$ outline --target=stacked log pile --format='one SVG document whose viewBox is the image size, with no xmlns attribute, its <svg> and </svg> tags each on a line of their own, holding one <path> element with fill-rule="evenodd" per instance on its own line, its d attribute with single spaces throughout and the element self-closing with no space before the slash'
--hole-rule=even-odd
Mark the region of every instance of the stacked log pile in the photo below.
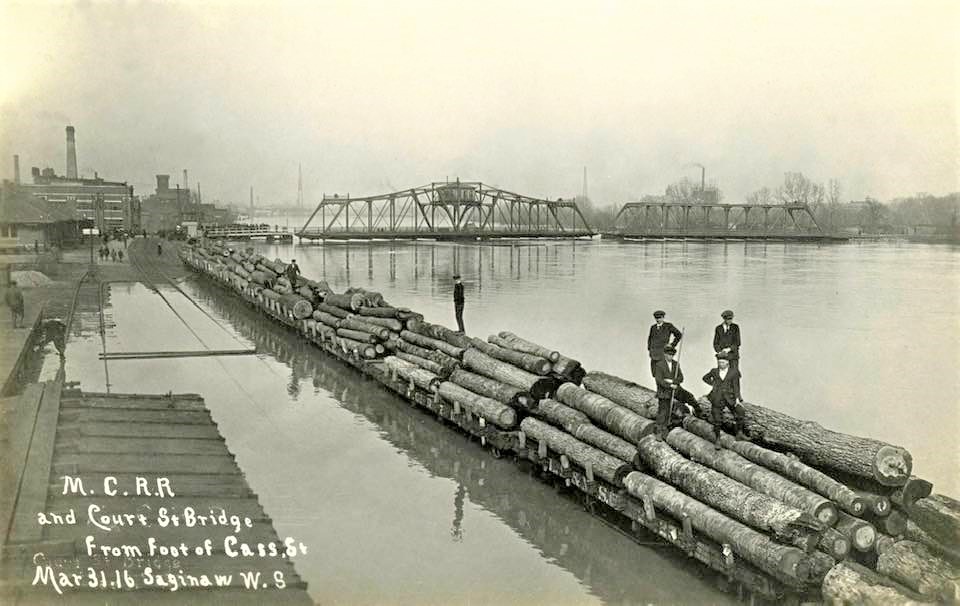
<svg viewBox="0 0 960 606">
<path fill-rule="evenodd" d="M 753 403 L 744 404 L 748 442 L 730 436 L 733 419 L 727 414 L 717 444 L 708 401 L 702 398 L 695 410 L 661 440 L 653 436 L 658 402 L 654 391 L 609 373 L 586 371 L 578 360 L 505 330 L 481 340 L 426 321 L 420 313 L 389 305 L 379 293 L 353 287 L 337 294 L 325 282 L 299 278 L 292 283 L 285 276 L 286 264 L 248 251 L 232 251 L 216 244 L 183 249 L 184 260 L 245 294 L 265 300 L 314 335 L 358 356 L 384 365 L 390 375 L 408 384 L 408 396 L 417 391 L 499 430 L 516 432 L 519 445 L 552 454 L 583 472 L 589 480 L 601 482 L 642 504 L 642 510 L 677 522 L 786 585 L 806 591 L 815 586 L 826 600 L 839 603 L 960 600 L 960 502 L 934 493 L 930 483 L 912 474 L 912 458 L 905 449 L 876 440 L 843 434 Z"/>
</svg>

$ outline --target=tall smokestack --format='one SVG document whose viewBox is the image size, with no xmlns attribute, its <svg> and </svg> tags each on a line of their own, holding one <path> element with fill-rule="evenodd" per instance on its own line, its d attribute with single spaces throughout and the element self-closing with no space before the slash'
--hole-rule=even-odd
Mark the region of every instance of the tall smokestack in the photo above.
<svg viewBox="0 0 960 606">
<path fill-rule="evenodd" d="M 66 174 L 67 178 L 78 179 L 77 158 L 75 140 L 75 130 L 73 126 L 66 126 Z"/>
<path fill-rule="evenodd" d="M 183 169 L 183 173 L 184 189 L 188 190 L 189 189 L 188 180 L 188 173 L 187 169 Z"/>
<path fill-rule="evenodd" d="M 254 199 L 253 186 L 251 186 L 250 189 L 250 209 L 252 210 L 254 207 Z"/>
<path fill-rule="evenodd" d="M 13 157 L 14 167 L 14 182 L 17 186 L 21 184 L 20 174 L 19 159 L 19 155 L 15 154 Z"/>
</svg>

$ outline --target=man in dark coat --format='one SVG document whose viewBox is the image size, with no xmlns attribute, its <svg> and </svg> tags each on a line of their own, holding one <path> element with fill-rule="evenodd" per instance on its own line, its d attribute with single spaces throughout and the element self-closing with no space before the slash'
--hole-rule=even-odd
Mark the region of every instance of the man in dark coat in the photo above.
<svg viewBox="0 0 960 606">
<path fill-rule="evenodd" d="M 11 309 L 12 325 L 13 328 L 22 328 L 24 315 L 24 298 L 21 290 L 15 281 L 11 280 L 9 286 L 4 295 L 5 304 Z"/>
<path fill-rule="evenodd" d="M 300 269 L 297 264 L 295 259 L 291 259 L 290 263 L 286 268 L 284 273 L 293 288 L 297 288 L 296 287 L 300 273 Z"/>
<path fill-rule="evenodd" d="M 663 438 L 669 430 L 672 422 L 687 415 L 690 411 L 686 407 L 696 407 L 696 399 L 693 394 L 681 387 L 684 377 L 678 362 L 674 360 L 675 348 L 668 344 L 663 350 L 663 357 L 656 362 L 654 376 L 657 386 L 658 409 L 656 422 L 658 437 Z"/>
<path fill-rule="evenodd" d="M 724 310 L 721 315 L 723 322 L 715 328 L 715 333 L 713 342 L 713 346 L 716 353 L 725 353 L 728 359 L 730 368 L 739 372 L 739 350 L 741 343 L 739 326 L 733 322 L 734 313 L 730 310 Z"/>
<path fill-rule="evenodd" d="M 715 435 L 715 443 L 718 449 L 724 409 L 729 409 L 735 418 L 736 434 L 737 439 L 746 439 L 743 431 L 745 427 L 745 414 L 740 386 L 740 373 L 730 365 L 727 354 L 721 352 L 717 353 L 718 365 L 703 376 L 703 381 L 711 386 L 711 390 L 707 397 L 711 403 L 711 414 Z"/>
<path fill-rule="evenodd" d="M 650 358 L 651 375 L 657 376 L 655 370 L 658 361 L 664 359 L 663 350 L 668 345 L 676 347 L 683 335 L 674 325 L 664 320 L 665 316 L 665 311 L 658 310 L 653 313 L 656 322 L 650 328 L 648 339 L 648 351 Z"/>
<path fill-rule="evenodd" d="M 463 319 L 463 313 L 465 301 L 464 294 L 464 288 L 459 274 L 455 274 L 453 277 L 455 283 L 454 286 L 453 296 L 455 308 L 456 319 L 458 326 L 458 332 L 463 333 L 465 332 Z"/>
</svg>

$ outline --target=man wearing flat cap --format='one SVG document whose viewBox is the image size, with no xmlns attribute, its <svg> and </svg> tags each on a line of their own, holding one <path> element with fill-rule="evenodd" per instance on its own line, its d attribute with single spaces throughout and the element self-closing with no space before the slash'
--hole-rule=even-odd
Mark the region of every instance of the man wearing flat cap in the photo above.
<svg viewBox="0 0 960 606">
<path fill-rule="evenodd" d="M 715 333 L 713 342 L 713 346 L 716 353 L 722 353 L 726 354 L 731 369 L 739 372 L 739 350 L 741 343 L 740 330 L 738 325 L 733 322 L 734 314 L 732 310 L 726 310 L 721 313 L 722 323 L 715 328 Z"/>
<path fill-rule="evenodd" d="M 738 440 L 745 439 L 744 430 L 745 411 L 742 405 L 743 401 L 740 388 L 740 373 L 729 364 L 728 355 L 722 351 L 716 354 L 718 367 L 712 369 L 702 377 L 703 381 L 712 387 L 707 397 L 711 404 L 711 414 L 715 435 L 715 445 L 719 448 L 724 408 L 729 409 L 734 416 L 736 436 Z"/>
<path fill-rule="evenodd" d="M 657 434 L 661 439 L 665 437 L 670 428 L 671 423 L 686 416 L 696 405 L 696 399 L 693 394 L 681 387 L 684 377 L 678 361 L 673 359 L 677 349 L 671 345 L 666 345 L 663 349 L 663 357 L 656 362 L 654 376 L 657 386 L 658 409 L 656 422 L 657 428 Z"/>
<path fill-rule="evenodd" d="M 458 326 L 458 332 L 465 333 L 463 318 L 464 302 L 465 304 L 464 293 L 464 287 L 461 281 L 461 277 L 458 273 L 453 275 L 454 285 L 453 295 L 456 319 Z"/>
<path fill-rule="evenodd" d="M 656 368 L 657 362 L 663 359 L 663 354 L 664 348 L 668 345 L 675 347 L 680 341 L 683 335 L 673 324 L 664 320 L 665 316 L 665 311 L 658 310 L 653 313 L 656 322 L 650 327 L 648 338 L 648 351 L 650 358 L 650 366 L 652 375 L 656 376 Z"/>
</svg>

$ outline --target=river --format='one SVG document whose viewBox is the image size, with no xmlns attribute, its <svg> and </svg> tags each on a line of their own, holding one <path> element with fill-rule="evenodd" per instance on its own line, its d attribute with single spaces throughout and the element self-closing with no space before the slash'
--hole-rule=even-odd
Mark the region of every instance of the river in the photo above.
<svg viewBox="0 0 960 606">
<path fill-rule="evenodd" d="M 637 544 L 589 515 L 573 499 L 488 453 L 255 313 L 203 280 L 189 277 L 182 286 L 200 305 L 200 310 L 173 289 L 161 289 L 175 312 L 141 284 L 113 284 L 109 290 L 106 339 L 107 351 L 257 346 L 258 356 L 111 362 L 108 367 L 96 359 L 102 345 L 95 313 L 80 309 L 68 351 L 67 378 L 92 391 L 111 391 L 200 392 L 280 535 L 297 535 L 311 550 L 295 562 L 315 601 L 333 603 L 459 603 L 724 602 L 714 577 L 669 547 Z M 933 245 L 870 243 L 823 246 L 775 243 L 577 242 L 274 244 L 254 244 L 267 256 L 297 259 L 305 276 L 325 279 L 337 290 L 353 285 L 378 289 L 390 302 L 422 311 L 428 320 L 453 325 L 451 274 L 458 271 L 466 282 L 466 332 L 479 337 L 507 329 L 580 359 L 588 369 L 605 370 L 652 386 L 644 340 L 655 308 L 686 332 L 681 357 L 690 390 L 706 391 L 698 377 L 713 365 L 712 334 L 722 309 L 734 309 L 743 334 L 742 365 L 745 398 L 830 427 L 899 444 L 913 452 L 915 473 L 933 481 L 938 492 L 960 495 L 960 464 L 955 438 L 960 430 L 960 249 Z"/>
</svg>

